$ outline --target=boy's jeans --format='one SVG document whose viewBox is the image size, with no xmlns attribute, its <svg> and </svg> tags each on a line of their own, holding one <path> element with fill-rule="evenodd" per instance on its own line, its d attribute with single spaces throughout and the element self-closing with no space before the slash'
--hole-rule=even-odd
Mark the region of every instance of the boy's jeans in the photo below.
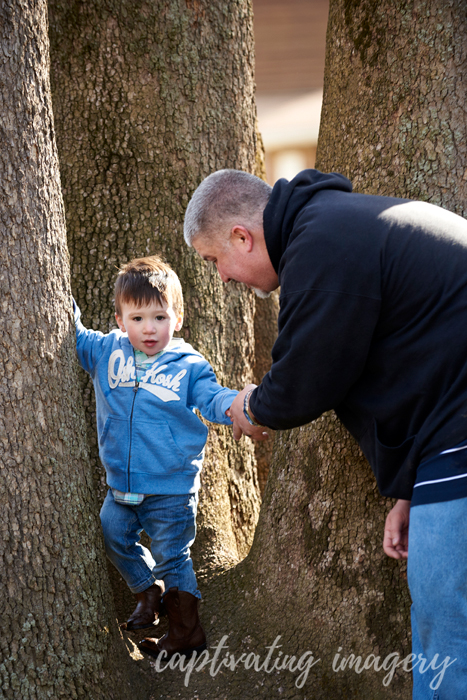
<svg viewBox="0 0 467 700">
<path fill-rule="evenodd" d="M 201 598 L 197 585 L 190 554 L 190 548 L 195 538 L 198 494 L 167 496 L 147 496 L 139 506 L 125 505 L 115 502 L 110 488 L 100 511 L 107 556 L 120 573 L 134 594 L 144 591 L 157 579 L 163 579 L 166 590 L 174 586 Z M 143 529 L 151 539 L 151 552 L 139 543 L 139 536 Z"/>
<path fill-rule="evenodd" d="M 423 654 L 427 661 L 424 667 L 419 664 L 413 670 L 413 700 L 464 700 L 467 696 L 467 497 L 451 501 L 413 506 L 410 513 L 408 571 L 408 580 L 413 603 L 412 616 L 413 654 Z M 422 668 L 428 669 L 423 673 L 419 673 Z"/>
</svg>

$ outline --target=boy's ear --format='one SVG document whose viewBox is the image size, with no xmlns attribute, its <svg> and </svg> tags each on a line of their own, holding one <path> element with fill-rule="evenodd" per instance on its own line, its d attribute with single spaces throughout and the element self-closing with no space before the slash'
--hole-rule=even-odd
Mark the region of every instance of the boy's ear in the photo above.
<svg viewBox="0 0 467 700">
<path fill-rule="evenodd" d="M 183 323 L 183 315 L 179 315 L 175 326 L 174 331 L 178 331 L 181 330 Z"/>
<path fill-rule="evenodd" d="M 117 324 L 119 328 L 122 332 L 126 332 L 123 322 L 123 319 L 116 313 L 115 312 L 115 317 Z"/>
</svg>

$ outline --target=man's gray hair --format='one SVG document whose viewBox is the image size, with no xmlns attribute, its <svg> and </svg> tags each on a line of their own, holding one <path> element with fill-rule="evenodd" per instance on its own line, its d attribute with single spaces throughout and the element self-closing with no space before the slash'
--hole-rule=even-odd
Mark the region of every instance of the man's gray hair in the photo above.
<svg viewBox="0 0 467 700">
<path fill-rule="evenodd" d="M 213 239 L 220 235 L 227 237 L 228 233 L 233 225 L 243 225 L 248 228 L 262 226 L 263 220 L 263 212 L 269 199 L 272 190 L 271 186 L 259 178 L 249 173 L 231 169 L 224 169 L 213 173 L 203 180 L 194 193 L 186 211 L 184 223 L 184 235 L 186 243 L 190 246 L 198 235 Z"/>
</svg>

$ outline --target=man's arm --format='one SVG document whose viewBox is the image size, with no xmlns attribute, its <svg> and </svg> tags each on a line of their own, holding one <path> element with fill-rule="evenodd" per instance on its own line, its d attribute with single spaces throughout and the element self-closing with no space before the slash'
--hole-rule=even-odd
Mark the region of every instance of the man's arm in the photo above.
<svg viewBox="0 0 467 700">
<path fill-rule="evenodd" d="M 408 540 L 410 513 L 410 501 L 404 500 L 398 500 L 387 516 L 385 525 L 383 545 L 383 549 L 388 556 L 397 559 L 408 559 Z"/>
<path fill-rule="evenodd" d="M 272 366 L 250 398 L 250 408 L 257 420 L 273 429 L 288 429 L 309 423 L 326 411 L 336 407 L 343 401 L 364 370 L 380 310 L 380 300 L 365 296 L 311 289 L 299 293 L 284 294 L 281 298 L 281 308 L 279 316 L 279 334 L 272 350 Z"/>
</svg>

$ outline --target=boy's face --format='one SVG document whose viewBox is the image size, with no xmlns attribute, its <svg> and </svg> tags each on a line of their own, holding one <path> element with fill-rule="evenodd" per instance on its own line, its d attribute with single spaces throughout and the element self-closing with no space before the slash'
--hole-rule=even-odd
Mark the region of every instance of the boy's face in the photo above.
<svg viewBox="0 0 467 700">
<path fill-rule="evenodd" d="M 133 303 L 121 303 L 121 309 L 122 315 L 115 314 L 117 324 L 122 332 L 127 332 L 130 342 L 134 348 L 145 353 L 150 356 L 155 355 L 166 347 L 172 338 L 174 331 L 178 331 L 182 326 L 183 317 L 176 315 L 173 309 L 164 302 L 160 303 L 155 299 L 150 305 L 141 307 Z"/>
</svg>

